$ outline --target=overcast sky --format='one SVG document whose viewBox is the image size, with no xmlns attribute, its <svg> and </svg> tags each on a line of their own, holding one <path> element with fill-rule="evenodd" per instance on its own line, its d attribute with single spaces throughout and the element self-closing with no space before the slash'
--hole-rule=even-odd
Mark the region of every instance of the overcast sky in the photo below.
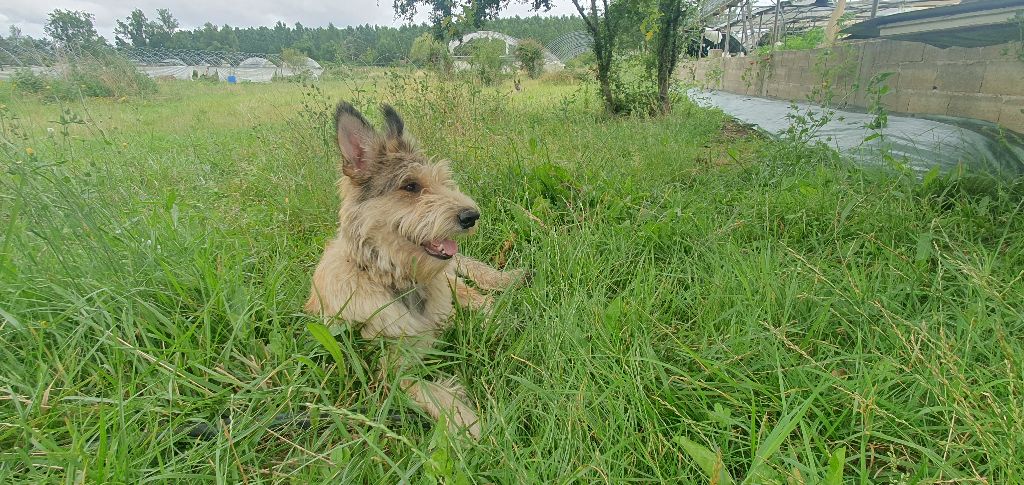
<svg viewBox="0 0 1024 485">
<path fill-rule="evenodd" d="M 369 24 L 397 26 L 403 23 L 394 19 L 392 0 L 296 0 L 208 0 L 204 1 L 186 0 L 0 0 L 0 34 L 6 36 L 11 24 L 20 27 L 24 34 L 39 38 L 44 36 L 43 27 L 49 12 L 55 9 L 83 10 L 94 14 L 98 32 L 112 42 L 115 20 L 126 18 L 133 9 L 140 8 L 151 19 L 156 17 L 156 8 L 168 8 L 179 21 L 182 28 L 190 29 L 201 25 L 208 21 L 218 25 L 227 24 L 240 27 L 265 25 L 271 26 L 280 20 L 291 26 L 297 21 L 308 27 L 324 26 L 331 22 L 338 26 Z M 515 1 L 503 16 L 530 15 L 528 8 Z M 548 14 L 575 14 L 570 1 L 563 1 Z M 417 20 L 421 22 L 427 18 L 421 13 Z"/>
</svg>

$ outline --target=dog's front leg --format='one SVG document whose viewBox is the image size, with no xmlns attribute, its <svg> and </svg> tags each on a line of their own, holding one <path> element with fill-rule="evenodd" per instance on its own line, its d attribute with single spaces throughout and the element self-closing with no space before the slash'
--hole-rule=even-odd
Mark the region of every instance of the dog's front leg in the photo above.
<svg viewBox="0 0 1024 485">
<path fill-rule="evenodd" d="M 485 290 L 503 290 L 516 283 L 526 279 L 527 273 L 523 270 L 500 271 L 482 262 L 461 254 L 457 254 L 454 259 L 455 272 L 473 281 L 481 288 Z"/>
<path fill-rule="evenodd" d="M 490 310 L 493 302 L 493 298 L 483 294 L 468 285 L 465 280 L 457 276 L 453 271 L 447 274 L 449 285 L 453 292 L 456 301 L 460 306 L 472 309 L 486 312 Z"/>
<path fill-rule="evenodd" d="M 404 337 L 397 340 L 382 359 L 382 372 L 393 372 L 397 374 L 399 387 L 403 390 L 414 404 L 436 421 L 440 420 L 441 415 L 445 417 L 449 432 L 455 434 L 464 430 L 475 439 L 479 439 L 481 426 L 477 415 L 462 387 L 454 377 L 438 381 L 405 375 L 418 373 L 424 369 L 423 358 L 433 344 L 433 338 Z"/>
<path fill-rule="evenodd" d="M 399 384 L 410 398 L 416 404 L 435 420 L 440 420 L 440 416 L 445 416 L 449 432 L 455 434 L 464 430 L 475 439 L 479 439 L 481 431 L 481 425 L 478 417 L 465 395 L 464 391 L 454 378 L 441 382 L 412 378 L 402 378 Z"/>
</svg>

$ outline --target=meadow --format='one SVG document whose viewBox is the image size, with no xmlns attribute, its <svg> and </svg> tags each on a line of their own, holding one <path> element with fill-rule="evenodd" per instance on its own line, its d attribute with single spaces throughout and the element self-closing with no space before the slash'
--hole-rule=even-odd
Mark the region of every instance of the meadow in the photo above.
<svg viewBox="0 0 1024 485">
<path fill-rule="evenodd" d="M 605 117 L 592 86 L 529 81 L 522 93 L 398 72 L 372 71 L 347 81 L 246 85 L 164 82 L 147 97 L 63 101 L 21 94 L 8 82 L 0 87 L 0 483 L 994 483 L 1024 482 L 1024 184 L 958 172 L 917 177 L 899 168 L 857 168 L 826 150 L 761 135 L 681 100 L 671 115 L 655 120 Z M 432 358 L 431 370 L 461 376 L 484 419 L 483 437 L 476 444 L 417 417 L 388 383 L 375 382 L 377 348 L 346 329 L 327 339 L 301 311 L 314 265 L 337 223 L 337 160 L 328 113 L 339 99 L 348 99 L 373 117 L 378 102 L 393 102 L 428 153 L 452 159 L 457 181 L 482 207 L 481 229 L 461 250 L 497 266 L 530 269 L 532 283 L 501 295 L 492 316 L 461 310 Z M 207 439 L 186 436 L 198 422 L 215 423 Z M 281 413 L 309 419 L 275 426 Z"/>
</svg>

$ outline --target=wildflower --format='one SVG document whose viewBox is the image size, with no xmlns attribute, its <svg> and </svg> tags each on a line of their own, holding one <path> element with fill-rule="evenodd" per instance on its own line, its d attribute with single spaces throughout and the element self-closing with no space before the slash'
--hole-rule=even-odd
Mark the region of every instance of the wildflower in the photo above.
<svg viewBox="0 0 1024 485">
<path fill-rule="evenodd" d="M 129 145 L 125 142 L 122 143 L 122 148 L 127 148 L 128 146 Z"/>
<path fill-rule="evenodd" d="M 30 147 L 26 147 L 25 150 L 26 153 L 30 156 L 34 155 L 34 150 Z"/>
</svg>

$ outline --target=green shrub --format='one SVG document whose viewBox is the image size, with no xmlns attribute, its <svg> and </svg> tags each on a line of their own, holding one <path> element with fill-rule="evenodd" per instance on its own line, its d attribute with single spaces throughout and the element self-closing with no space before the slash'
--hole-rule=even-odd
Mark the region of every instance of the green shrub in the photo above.
<svg viewBox="0 0 1024 485">
<path fill-rule="evenodd" d="M 132 63 L 111 49 L 95 49 L 69 60 L 53 74 L 39 74 L 26 70 L 18 71 L 12 79 L 16 90 L 23 92 L 55 97 L 61 99 L 73 99 L 81 96 L 90 97 L 117 97 L 138 96 L 153 93 L 157 90 L 155 81 L 139 71 Z"/>
<path fill-rule="evenodd" d="M 471 53 L 470 64 L 479 79 L 483 84 L 490 85 L 496 84 L 502 79 L 505 62 L 503 57 L 505 53 L 505 42 L 493 39 L 478 39 L 470 42 Z"/>
<path fill-rule="evenodd" d="M 816 48 L 824 42 L 824 29 L 820 27 L 816 27 L 796 35 L 791 35 L 784 38 L 781 46 L 774 46 L 770 45 L 762 46 L 757 49 L 757 54 L 765 54 L 769 53 L 773 50 L 808 50 Z"/>
<path fill-rule="evenodd" d="M 11 76 L 10 80 L 16 89 L 23 92 L 36 94 L 44 91 L 49 84 L 49 80 L 43 75 L 38 74 L 29 69 L 19 69 Z"/>
<path fill-rule="evenodd" d="M 427 32 L 415 39 L 410 50 L 410 59 L 417 67 L 433 69 L 443 73 L 450 73 L 453 68 L 453 59 L 446 46 Z"/>
<path fill-rule="evenodd" d="M 629 115 L 651 116 L 659 112 L 658 89 L 657 83 L 651 72 L 647 67 L 645 58 L 638 55 L 624 56 L 616 60 L 611 82 L 616 104 L 614 112 Z"/>
<path fill-rule="evenodd" d="M 542 72 L 545 64 L 544 55 L 544 47 L 537 41 L 533 39 L 524 39 L 515 47 L 514 54 L 521 69 L 526 72 L 530 78 L 537 78 Z"/>
</svg>

